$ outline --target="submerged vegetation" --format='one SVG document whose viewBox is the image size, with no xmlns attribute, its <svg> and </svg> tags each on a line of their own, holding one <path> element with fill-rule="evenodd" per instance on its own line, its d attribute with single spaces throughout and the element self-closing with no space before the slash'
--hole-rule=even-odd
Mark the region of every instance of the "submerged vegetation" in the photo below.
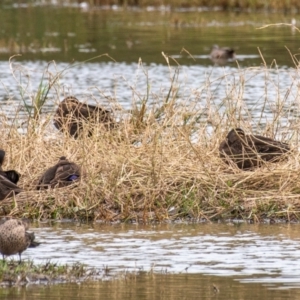
<svg viewBox="0 0 300 300">
<path fill-rule="evenodd" d="M 119 125 L 114 128 L 106 129 L 93 125 L 93 136 L 88 136 L 90 130 L 88 122 L 83 127 L 83 134 L 77 139 L 56 130 L 53 124 L 53 114 L 44 114 L 37 120 L 30 114 L 23 123 L 21 114 L 16 116 L 12 122 L 1 114 L 2 132 L 1 148 L 7 151 L 8 159 L 4 168 L 14 168 L 22 174 L 19 185 L 24 191 L 14 197 L 1 201 L 0 215 L 6 215 L 39 219 L 53 219 L 67 218 L 85 220 L 100 220 L 105 222 L 124 221 L 148 222 L 184 219 L 194 221 L 204 220 L 208 221 L 237 218 L 258 222 L 265 218 L 283 218 L 289 221 L 299 220 L 300 214 L 299 151 L 297 151 L 299 135 L 297 124 L 298 109 L 297 96 L 293 89 L 294 83 L 286 88 L 284 98 L 279 93 L 275 102 L 268 98 L 267 88 L 265 98 L 259 105 L 262 115 L 255 124 L 250 117 L 251 110 L 243 99 L 247 73 L 264 72 L 267 86 L 269 79 L 268 74 L 273 71 L 266 67 L 260 68 L 238 69 L 219 78 L 211 79 L 208 74 L 206 84 L 194 90 L 182 93 L 178 75 L 180 68 L 169 65 L 170 73 L 170 83 L 169 90 L 158 94 L 152 92 L 147 70 L 140 64 L 139 66 L 148 82 L 143 95 L 133 87 L 132 108 L 130 112 L 123 110 L 116 100 L 111 99 L 111 106 Z M 259 168 L 249 171 L 243 171 L 233 164 L 227 164 L 220 158 L 218 148 L 230 129 L 240 127 L 248 133 L 253 133 L 278 139 L 291 145 L 292 151 L 288 153 L 286 160 L 271 164 L 266 162 Z M 42 173 L 50 166 L 56 163 L 60 156 L 65 156 L 82 167 L 86 175 L 78 183 L 62 188 L 36 191 L 37 183 Z M 214 92 L 219 85 L 226 85 L 226 93 L 219 104 L 215 103 Z M 52 95 L 61 95 L 59 81 L 53 87 Z M 262 116 L 270 110 L 274 118 L 265 120 Z M 168 64 L 171 58 L 164 56 Z M 289 120 L 283 127 L 283 119 Z M 57 96 L 55 104 L 61 100 Z M 24 124 L 29 125 L 23 130 Z"/>
</svg>

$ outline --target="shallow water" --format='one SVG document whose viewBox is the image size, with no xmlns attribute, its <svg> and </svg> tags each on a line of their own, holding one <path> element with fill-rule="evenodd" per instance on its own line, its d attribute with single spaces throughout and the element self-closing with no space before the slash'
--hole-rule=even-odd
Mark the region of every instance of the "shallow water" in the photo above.
<svg viewBox="0 0 300 300">
<path fill-rule="evenodd" d="M 286 285 L 293 285 L 300 280 L 300 270 L 295 268 L 295 263 L 300 256 L 300 236 L 299 232 L 300 225 L 238 225 L 228 224 L 164 225 L 152 226 L 130 225 L 117 225 L 113 226 L 99 225 L 92 226 L 57 223 L 52 227 L 44 226 L 34 229 L 37 237 L 42 242 L 42 246 L 35 249 L 28 249 L 24 255 L 38 263 L 49 259 L 62 263 L 72 263 L 80 261 L 90 266 L 100 267 L 107 266 L 113 273 L 122 270 L 134 271 L 141 270 L 159 272 L 186 273 L 190 274 L 194 273 L 207 274 L 219 276 L 243 276 L 243 282 L 264 282 L 275 283 L 280 282 Z M 252 278 L 255 273 L 259 278 Z"/>
<path fill-rule="evenodd" d="M 83 225 L 65 222 L 51 225 L 47 223 L 32 228 L 38 240 L 43 243 L 38 247 L 27 249 L 23 254 L 23 259 L 32 259 L 36 264 L 51 260 L 60 264 L 79 262 L 101 269 L 108 268 L 109 272 L 102 282 L 63 285 L 47 287 L 38 287 L 30 284 L 25 288 L 0 289 L 0 294 L 6 294 L 6 299 L 19 299 L 34 296 L 38 299 L 55 299 L 59 293 L 77 300 L 87 293 L 92 300 L 97 295 L 102 295 L 104 299 L 186 299 L 197 299 L 197 294 L 202 295 L 200 299 L 216 296 L 221 299 L 253 299 L 259 295 L 259 299 L 296 299 L 300 294 L 300 269 L 297 267 L 300 255 L 300 224 L 253 225 L 241 224 L 176 224 L 147 226 L 118 224 L 119 225 Z M 219 290 L 215 295 L 212 285 L 216 285 Z M 118 279 L 111 280 L 116 274 Z"/>
</svg>

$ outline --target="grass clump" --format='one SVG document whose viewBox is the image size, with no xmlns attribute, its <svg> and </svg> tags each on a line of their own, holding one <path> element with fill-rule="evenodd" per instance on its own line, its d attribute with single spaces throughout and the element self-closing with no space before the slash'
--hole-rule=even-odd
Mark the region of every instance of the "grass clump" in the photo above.
<svg viewBox="0 0 300 300">
<path fill-rule="evenodd" d="M 298 220 L 300 216 L 299 152 L 297 150 L 299 131 L 295 125 L 299 108 L 295 105 L 297 96 L 294 92 L 296 78 L 284 92 L 284 97 L 280 96 L 280 81 L 276 82 L 271 75 L 275 72 L 284 72 L 272 67 L 240 69 L 232 70 L 219 77 L 208 74 L 205 83 L 197 88 L 183 93 L 178 78 L 179 67 L 174 68 L 169 65 L 170 73 L 170 83 L 168 91 L 157 94 L 152 92 L 147 70 L 143 69 L 147 84 L 144 91 L 144 96 L 133 88 L 132 111 L 128 112 L 119 107 L 115 112 L 119 125 L 109 130 L 94 126 L 92 137 L 87 137 L 90 129 L 87 123 L 81 136 L 78 140 L 57 131 L 53 127 L 51 114 L 35 123 L 36 129 L 21 133 L 16 123 L 9 123 L 4 117 L 2 122 L 7 130 L 3 131 L 1 147 L 6 150 L 9 161 L 4 167 L 17 169 L 22 175 L 20 185 L 25 191 L 14 197 L 1 202 L 0 215 L 7 215 L 39 219 L 66 218 L 85 220 L 101 220 L 106 222 L 125 221 L 145 222 L 184 219 L 195 221 L 204 220 L 209 221 L 232 218 L 239 218 L 257 221 L 267 218 L 284 218 L 289 221 Z M 234 127 L 241 127 L 248 133 L 253 133 L 279 139 L 289 143 L 293 149 L 282 162 L 272 164 L 268 163 L 252 171 L 242 171 L 232 164 L 228 165 L 221 160 L 217 149 L 229 130 Z M 38 179 L 45 169 L 55 164 L 62 155 L 79 164 L 86 172 L 86 176 L 80 182 L 65 188 L 40 191 L 35 190 Z M 262 73 L 265 81 L 265 94 L 260 97 L 261 102 L 250 105 L 244 98 L 248 83 L 251 84 L 251 79 Z M 272 99 L 267 87 L 277 85 L 278 93 L 276 99 Z M 220 98 L 218 89 L 223 86 L 224 94 Z M 252 110 L 258 112 L 255 119 L 251 118 Z M 59 86 L 54 85 L 52 89 L 57 89 L 55 94 L 59 95 Z"/>
<path fill-rule="evenodd" d="M 91 279 L 100 278 L 102 271 L 87 267 L 80 263 L 75 263 L 72 265 L 60 265 L 52 262 L 48 262 L 41 264 L 35 264 L 31 261 L 23 261 L 20 263 L 17 261 L 12 260 L 6 261 L 0 260 L 0 286 L 20 286 L 39 283 L 50 284 L 56 283 L 77 282 L 85 281 Z"/>
</svg>

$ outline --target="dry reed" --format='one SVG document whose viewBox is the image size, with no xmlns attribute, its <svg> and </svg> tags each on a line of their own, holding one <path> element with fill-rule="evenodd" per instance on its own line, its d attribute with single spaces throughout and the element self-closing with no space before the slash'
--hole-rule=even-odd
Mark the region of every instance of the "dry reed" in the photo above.
<svg viewBox="0 0 300 300">
<path fill-rule="evenodd" d="M 99 220 L 107 222 L 122 221 L 132 221 L 143 222 L 176 220 L 181 219 L 193 221 L 205 220 L 210 221 L 224 219 L 239 218 L 259 221 L 265 218 L 282 218 L 289 221 L 297 220 L 300 216 L 300 157 L 297 146 L 299 132 L 296 119 L 283 129 L 279 120 L 287 117 L 287 112 L 292 110 L 285 107 L 292 88 L 287 86 L 287 96 L 273 104 L 266 96 L 261 106 L 262 114 L 265 110 L 272 109 L 273 117 L 258 133 L 260 119 L 254 125 L 250 117 L 251 113 L 243 99 L 245 84 L 245 72 L 255 72 L 259 69 L 237 70 L 238 76 L 233 85 L 230 73 L 212 81 L 209 76 L 205 84 L 185 98 L 179 96 L 180 89 L 174 69 L 170 66 L 170 88 L 166 95 L 151 95 L 156 99 L 161 99 L 155 103 L 149 103 L 150 92 L 137 104 L 133 98 L 131 114 L 119 112 L 119 127 L 109 130 L 94 126 L 91 138 L 84 133 L 78 140 L 55 130 L 51 115 L 38 120 L 30 118 L 27 133 L 20 133 L 16 124 L 8 122 L 4 116 L 1 121 L 3 127 L 0 147 L 6 150 L 8 158 L 4 168 L 16 168 L 22 175 L 19 185 L 24 191 L 15 197 L 4 200 L 0 203 L 0 215 L 22 216 L 39 219 L 67 218 L 85 220 Z M 249 134 L 255 127 L 254 133 L 288 141 L 293 149 L 282 162 L 272 164 L 268 163 L 252 171 L 239 170 L 235 165 L 227 165 L 219 157 L 218 146 L 232 127 L 243 127 Z M 35 191 L 38 179 L 45 169 L 55 164 L 62 154 L 85 169 L 86 175 L 79 183 L 65 188 Z M 214 83 L 227 85 L 225 97 L 221 104 L 215 104 L 212 93 Z M 205 109 L 196 104 L 201 97 L 207 100 Z M 265 65 L 266 81 L 270 70 Z M 84 130 L 86 134 L 90 129 L 87 124 Z M 294 101 L 292 108 L 296 116 Z"/>
</svg>

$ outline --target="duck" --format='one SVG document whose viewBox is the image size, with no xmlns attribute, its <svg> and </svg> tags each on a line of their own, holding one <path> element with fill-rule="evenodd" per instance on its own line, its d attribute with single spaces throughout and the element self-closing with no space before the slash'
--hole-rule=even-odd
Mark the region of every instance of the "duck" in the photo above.
<svg viewBox="0 0 300 300">
<path fill-rule="evenodd" d="M 218 45 L 214 45 L 211 51 L 210 56 L 211 60 L 216 63 L 220 64 L 224 64 L 230 60 L 233 60 L 235 57 L 235 50 L 231 48 L 227 47 L 222 47 L 221 49 Z"/>
<path fill-rule="evenodd" d="M 13 170 L 4 171 L 2 168 L 3 163 L 5 158 L 5 151 L 2 149 L 0 149 L 0 201 L 13 196 L 23 191 L 22 189 L 17 186 L 17 182 L 19 181 L 20 175 L 17 171 Z"/>
<path fill-rule="evenodd" d="M 0 225 L 0 252 L 2 255 L 4 261 L 6 256 L 17 254 L 19 255 L 19 263 L 21 263 L 21 256 L 22 252 L 26 250 L 29 247 L 36 247 L 41 244 L 35 241 L 35 236 L 33 232 L 27 232 L 29 225 L 26 220 L 10 219 L 1 220 Z"/>
<path fill-rule="evenodd" d="M 281 142 L 276 140 L 258 135 L 246 135 L 243 129 L 239 128 L 235 128 L 230 130 L 225 139 L 220 143 L 219 149 L 220 157 L 227 163 L 234 162 L 238 168 L 247 170 L 256 167 L 260 167 L 265 161 L 272 162 L 278 162 L 282 157 L 282 155 L 290 151 L 290 146 L 286 143 Z"/>
<path fill-rule="evenodd" d="M 23 190 L 5 176 L 0 174 L 0 201 L 14 196 L 18 194 L 23 191 Z"/>
<path fill-rule="evenodd" d="M 59 159 L 58 163 L 46 170 L 40 178 L 37 186 L 37 190 L 50 188 L 61 187 L 67 186 L 77 181 L 81 178 L 81 168 L 75 163 L 69 161 L 64 155 Z"/>
<path fill-rule="evenodd" d="M 111 111 L 104 109 L 100 106 L 96 106 L 80 102 L 76 97 L 72 96 L 68 96 L 60 102 L 54 116 L 54 126 L 62 132 L 67 132 L 76 139 L 84 129 L 84 123 L 91 122 L 102 123 L 106 129 L 110 129 L 115 126 L 115 122 L 112 116 Z M 88 130 L 88 136 L 92 136 L 92 130 Z"/>
</svg>

